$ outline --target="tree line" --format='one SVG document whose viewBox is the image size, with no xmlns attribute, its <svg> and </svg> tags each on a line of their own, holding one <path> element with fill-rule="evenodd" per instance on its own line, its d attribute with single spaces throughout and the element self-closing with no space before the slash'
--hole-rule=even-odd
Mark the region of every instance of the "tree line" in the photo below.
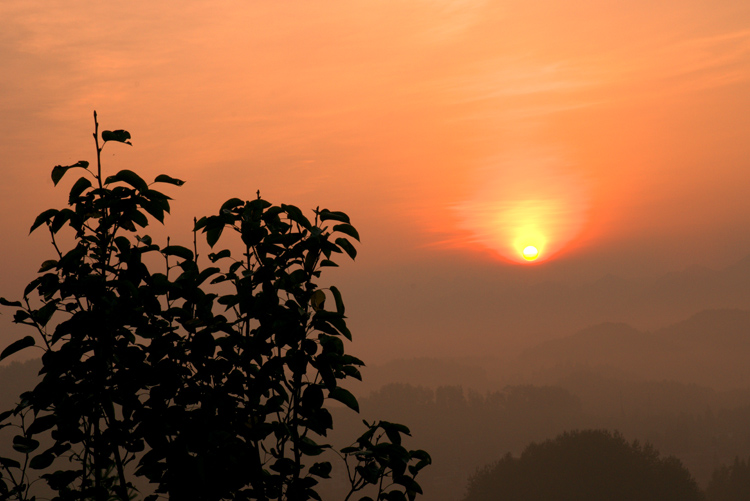
<svg viewBox="0 0 750 501">
<path fill-rule="evenodd" d="M 422 475 L 421 485 L 438 501 L 462 499 L 468 479 L 478 470 L 501 459 L 509 453 L 518 457 L 530 443 L 540 443 L 572 430 L 610 430 L 643 444 L 649 443 L 663 454 L 678 458 L 702 489 L 706 488 L 715 472 L 723 465 L 730 465 L 736 457 L 750 457 L 750 406 L 740 397 L 734 405 L 730 396 L 722 399 L 724 407 L 714 408 L 700 404 L 700 398 L 688 398 L 689 387 L 664 382 L 660 390 L 656 392 L 657 383 L 642 386 L 658 395 L 676 391 L 681 397 L 674 400 L 674 407 L 656 406 L 636 409 L 622 408 L 617 397 L 609 408 L 591 407 L 572 391 L 558 386 L 519 385 L 482 393 L 456 386 L 429 388 L 394 382 L 359 398 L 363 417 L 379 415 L 386 419 L 411 423 L 413 447 L 430 450 L 434 465 Z M 339 408 L 340 427 L 331 438 L 336 441 L 337 435 L 356 428 L 356 420 L 348 418 Z M 704 395 L 703 390 L 698 387 L 696 395 Z"/>
</svg>

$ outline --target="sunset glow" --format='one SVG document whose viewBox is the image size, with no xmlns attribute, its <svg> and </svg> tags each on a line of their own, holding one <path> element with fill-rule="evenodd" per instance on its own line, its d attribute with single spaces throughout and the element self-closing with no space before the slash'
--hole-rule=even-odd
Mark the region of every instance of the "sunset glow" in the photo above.
<svg viewBox="0 0 750 501">
<path fill-rule="evenodd" d="M 538 254 L 533 258 L 541 262 L 550 259 L 565 249 L 580 233 L 588 221 L 588 196 L 585 183 L 571 172 L 563 155 L 555 152 L 541 155 L 527 150 L 521 150 L 496 160 L 491 167 L 483 171 L 482 187 L 456 209 L 465 229 L 472 235 L 473 242 L 480 247 L 497 253 L 504 260 L 519 263 L 530 261 L 523 250 L 530 246 L 536 247 Z M 518 165 L 525 165 L 526 169 L 518 169 Z"/>
<path fill-rule="evenodd" d="M 750 458 L 750 89 L 750 0 L 354 0 L 206 0 L 0 0 L 0 367 L 7 363 L 12 376 L 0 379 L 0 402 L 17 386 L 13 363 L 64 345 L 106 311 L 116 312 L 96 342 L 46 358 L 58 365 L 86 363 L 113 342 L 146 335 L 148 343 L 131 352 L 155 368 L 141 377 L 122 358 L 100 388 L 120 388 L 123 374 L 158 390 L 163 369 L 191 377 L 177 396 L 156 403 L 188 401 L 190 392 L 240 384 L 243 395 L 266 395 L 260 404 L 295 409 L 301 395 L 306 423 L 342 422 L 326 442 L 344 445 L 360 435 L 351 396 L 359 397 L 368 423 L 378 405 L 389 408 L 383 416 L 416 416 L 413 459 L 422 454 L 423 431 L 437 451 L 418 501 L 487 501 L 469 498 L 468 479 L 524 449 L 524 440 L 542 440 L 580 425 L 622 430 L 629 444 L 657 440 L 696 464 L 701 489 L 714 483 L 709 471 L 727 457 Z M 177 478 L 130 447 L 75 447 L 86 463 L 71 485 L 118 487 L 117 500 L 159 478 L 183 480 L 176 496 L 216 477 L 220 493 L 248 479 L 258 479 L 234 497 L 291 495 L 328 471 L 306 457 L 322 447 L 298 447 L 262 424 L 221 442 L 280 474 L 288 465 L 273 455 L 287 442 L 308 472 L 283 482 L 210 464 L 211 455 L 181 456 L 220 442 L 175 434 Z M 60 479 L 52 473 L 49 486 L 26 477 L 26 465 L 48 471 L 50 451 L 35 453 L 30 425 L 31 408 L 6 416 L 0 405 L 0 429 L 14 419 L 23 436 L 0 432 L 0 492 L 9 471 L 44 499 Z M 303 380 L 307 391 L 255 391 L 268 377 L 252 360 L 236 371 L 224 362 L 257 347 L 257 359 L 267 360 L 272 336 L 282 357 L 271 373 Z M 87 240 L 97 252 L 79 263 L 82 220 L 103 215 L 126 239 L 110 235 Z M 376 498 L 386 484 L 369 485 L 354 470 L 328 485 L 353 491 L 319 499 Z M 329 354 L 342 361 L 341 342 L 358 363 L 326 372 L 351 376 L 341 387 L 313 373 Z M 128 299 L 121 309 L 75 300 L 75 291 L 86 289 L 88 269 L 104 299 Z M 121 183 L 127 198 L 107 206 L 91 202 L 87 180 L 98 190 Z M 139 415 L 154 414 L 134 399 L 133 420 L 108 396 L 105 402 L 125 430 Z M 244 403 L 227 394 L 215 399 L 219 418 Z M 237 325 L 234 313 L 247 318 L 241 345 L 226 337 Z M 197 351 L 174 357 L 158 352 L 163 342 Z M 337 400 L 329 416 L 309 407 L 321 397 Z M 4 462 L 2 435 L 23 468 Z M 26 344 L 31 334 L 37 345 L 4 359 L 7 348 Z M 357 462 L 356 452 L 330 471 L 333 478 Z M 120 265 L 97 261 L 101 252 L 116 248 Z M 249 435 L 265 455 L 243 453 Z M 485 485 L 490 501 L 511 491 Z M 20 300 L 34 310 L 19 316 L 12 305 Z M 154 185 L 162 174 L 185 182 Z M 269 209 L 256 225 L 264 201 L 284 209 Z M 34 370 L 45 389 L 51 373 Z M 113 416 L 97 412 L 84 425 Z M 252 201 L 237 219 L 238 201 Z M 693 445 L 707 451 L 699 464 Z M 600 476 L 581 470 L 599 486 Z M 205 465 L 205 476 L 188 478 Z"/>
</svg>

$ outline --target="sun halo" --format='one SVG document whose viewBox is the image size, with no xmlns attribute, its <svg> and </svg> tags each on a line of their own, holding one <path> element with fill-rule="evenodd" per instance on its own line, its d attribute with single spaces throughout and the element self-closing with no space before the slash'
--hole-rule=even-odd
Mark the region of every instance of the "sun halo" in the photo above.
<svg viewBox="0 0 750 501">
<path fill-rule="evenodd" d="M 554 259 L 580 232 L 587 219 L 588 200 L 585 183 L 572 172 L 564 155 L 554 151 L 547 153 L 543 147 L 532 151 L 522 150 L 498 157 L 478 172 L 477 182 L 478 188 L 469 198 L 456 206 L 462 228 L 470 231 L 472 242 L 491 250 L 503 260 L 518 264 L 535 265 Z"/>
</svg>

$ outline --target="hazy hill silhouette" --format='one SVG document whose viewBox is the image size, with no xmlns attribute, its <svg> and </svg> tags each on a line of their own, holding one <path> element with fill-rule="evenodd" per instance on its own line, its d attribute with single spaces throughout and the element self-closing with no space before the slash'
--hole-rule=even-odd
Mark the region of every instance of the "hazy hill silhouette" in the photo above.
<svg viewBox="0 0 750 501">
<path fill-rule="evenodd" d="M 636 380 L 669 380 L 699 384 L 722 389 L 740 388 L 750 386 L 750 364 L 745 363 L 750 357 L 750 311 L 735 309 L 705 310 L 685 320 L 651 332 L 642 331 L 622 323 L 604 323 L 581 330 L 570 336 L 545 342 L 523 352 L 516 367 L 530 378 L 554 373 L 558 376 L 569 370 L 594 369 L 612 371 Z"/>
<path fill-rule="evenodd" d="M 557 327 L 548 326 L 548 334 L 558 335 L 572 327 L 577 330 L 584 326 L 604 322 L 622 322 L 648 329 L 656 329 L 692 315 L 696 312 L 711 309 L 741 309 L 750 308 L 750 255 L 735 264 L 721 270 L 714 270 L 700 266 L 692 266 L 678 272 L 670 272 L 653 281 L 632 281 L 610 274 L 596 281 L 563 292 L 550 284 L 537 286 L 535 290 L 538 294 L 549 288 L 548 293 L 539 294 L 542 303 L 536 308 L 541 315 L 546 308 L 545 303 L 553 304 L 560 315 L 567 320 L 558 323 Z"/>
<path fill-rule="evenodd" d="M 497 384 L 488 379 L 487 372 L 483 366 L 490 366 L 497 362 L 491 358 L 484 359 L 480 365 L 476 359 L 442 358 L 431 358 L 423 357 L 411 359 L 396 359 L 380 365 L 367 366 L 362 369 L 363 381 L 350 384 L 353 390 L 358 394 L 364 396 L 387 385 L 397 383 L 406 383 L 416 386 L 434 389 L 441 386 L 458 386 L 483 391 L 498 388 Z"/>
<path fill-rule="evenodd" d="M 456 287 L 447 298 L 445 288 L 435 286 L 434 282 L 413 280 L 414 286 L 397 293 L 399 302 L 398 316 L 408 319 L 401 329 L 416 332 L 414 339 L 407 337 L 404 342 L 413 344 L 412 357 L 424 353 L 432 357 L 472 356 L 478 353 L 485 355 L 516 355 L 541 342 L 571 334 L 583 328 L 605 322 L 622 322 L 641 330 L 652 331 L 685 319 L 700 311 L 712 309 L 750 309 L 750 256 L 726 268 L 717 270 L 696 266 L 665 274 L 657 278 L 629 278 L 610 274 L 593 281 L 575 283 L 563 279 L 532 283 L 529 277 L 521 277 L 503 269 L 479 268 L 460 281 L 446 274 L 444 280 L 455 280 Z M 417 341 L 433 330 L 435 343 L 427 351 L 419 349 Z M 385 329 L 389 325 L 378 314 L 360 321 Z M 412 294 L 424 298 L 424 303 L 413 303 Z M 466 342 L 458 344 L 452 342 L 457 334 Z M 446 301 L 450 301 L 451 308 L 442 307 Z M 387 358 L 378 361 L 385 364 Z"/>
</svg>

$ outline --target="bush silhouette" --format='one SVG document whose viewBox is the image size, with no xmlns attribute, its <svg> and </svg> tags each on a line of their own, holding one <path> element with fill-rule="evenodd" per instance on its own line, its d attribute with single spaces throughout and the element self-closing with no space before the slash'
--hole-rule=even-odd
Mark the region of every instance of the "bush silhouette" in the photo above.
<svg viewBox="0 0 750 501">
<path fill-rule="evenodd" d="M 642 446 L 636 442 L 628 443 L 620 434 L 601 430 L 585 430 L 565 433 L 554 439 L 529 445 L 518 458 L 507 455 L 496 463 L 481 470 L 470 479 L 464 501 L 487 501 L 501 499 L 509 501 L 672 501 L 699 501 L 704 498 L 687 469 L 674 457 L 660 458 L 658 452 L 648 445 Z"/>
<path fill-rule="evenodd" d="M 363 362 L 345 352 L 344 341 L 350 341 L 342 295 L 336 287 L 320 288 L 315 283 L 324 267 L 336 266 L 334 255 L 356 256 L 358 234 L 345 213 L 316 208 L 312 221 L 295 205 L 273 205 L 258 196 L 252 200 L 230 199 L 213 215 L 195 220 L 192 249 L 169 242 L 163 248 L 142 232 L 153 219 L 163 223 L 172 200 L 153 185 L 181 186 L 184 181 L 160 174 L 151 184 L 129 169 L 104 177 L 101 162 L 102 149 L 113 142 L 131 145 L 129 131 L 101 131 L 95 114 L 96 168 L 85 161 L 51 170 L 56 186 L 69 171 L 83 174 L 71 187 L 66 208 L 45 210 L 36 218 L 30 230 L 47 227 L 56 257 L 42 263 L 38 276 L 25 288 L 21 302 L 0 298 L 1 304 L 15 308 L 14 321 L 32 327 L 37 335 L 20 338 L 2 351 L 0 360 L 35 345 L 42 349 L 42 382 L 20 396 L 18 406 L 0 414 L 0 426 L 14 426 L 18 430 L 12 441 L 18 458 L 0 458 L 0 499 L 32 500 L 35 470 L 60 499 L 124 500 L 139 496 L 132 477 L 141 477 L 154 485 L 154 493 L 142 494 L 149 501 L 164 497 L 175 500 L 320 499 L 314 487 L 332 472 L 331 456 L 344 462 L 350 487 L 346 500 L 367 492 L 376 500 L 412 500 L 422 491 L 414 477 L 431 461 L 427 452 L 407 450 L 401 443 L 407 427 L 384 421 L 365 423 L 365 432 L 348 447 L 336 452 L 324 440 L 334 423 L 325 403 L 333 399 L 358 412 L 357 399 L 340 384 L 350 377 L 359 379 Z M 74 232 L 74 246 L 63 250 L 57 234 L 66 227 Z M 208 266 L 199 265 L 198 233 L 206 236 Z M 225 249 L 214 248 L 229 237 L 235 237 Z"/>
</svg>

